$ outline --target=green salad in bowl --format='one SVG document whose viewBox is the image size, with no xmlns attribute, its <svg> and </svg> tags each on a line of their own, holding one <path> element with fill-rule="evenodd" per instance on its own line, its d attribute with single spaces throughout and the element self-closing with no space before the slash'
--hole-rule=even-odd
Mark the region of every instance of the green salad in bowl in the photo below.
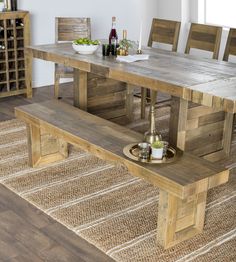
<svg viewBox="0 0 236 262">
<path fill-rule="evenodd" d="M 100 44 L 99 40 L 91 40 L 87 38 L 80 38 L 75 40 L 74 39 L 73 43 L 79 45 L 100 45 Z"/>
<path fill-rule="evenodd" d="M 87 38 L 80 38 L 78 39 L 77 39 L 72 42 L 72 46 L 75 51 L 81 54 L 93 54 L 98 48 L 100 44 L 101 43 L 97 40 L 91 40 Z"/>
</svg>

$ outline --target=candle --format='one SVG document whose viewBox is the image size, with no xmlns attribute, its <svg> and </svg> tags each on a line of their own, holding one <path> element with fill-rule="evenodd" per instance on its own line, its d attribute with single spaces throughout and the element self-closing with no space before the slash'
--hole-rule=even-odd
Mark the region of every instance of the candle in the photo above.
<svg viewBox="0 0 236 262">
<path fill-rule="evenodd" d="M 141 44 L 142 40 L 142 21 L 140 25 L 140 30 L 139 41 L 138 50 L 141 50 L 141 46 L 142 42 Z"/>
</svg>

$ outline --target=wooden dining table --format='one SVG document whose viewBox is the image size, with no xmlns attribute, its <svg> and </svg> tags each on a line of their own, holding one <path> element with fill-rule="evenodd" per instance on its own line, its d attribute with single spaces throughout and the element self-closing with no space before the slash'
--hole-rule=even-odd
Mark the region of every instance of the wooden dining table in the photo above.
<svg viewBox="0 0 236 262">
<path fill-rule="evenodd" d="M 132 63 L 118 62 L 115 56 L 103 57 L 100 48 L 94 55 L 81 55 L 75 52 L 70 43 L 62 43 L 58 44 L 51 44 L 31 46 L 26 47 L 26 59 L 28 68 L 32 67 L 32 58 L 36 58 L 69 66 L 74 68 L 74 105 L 84 110 L 87 110 L 87 74 L 91 73 L 108 78 L 127 83 L 128 94 L 127 99 L 133 95 L 132 92 L 134 86 L 144 87 L 156 92 L 161 91 L 172 96 L 172 101 L 170 121 L 170 143 L 185 151 L 189 151 L 213 161 L 230 153 L 230 148 L 234 113 L 236 112 L 236 64 L 204 58 L 152 48 L 144 48 L 143 53 L 149 55 L 149 60 L 137 61 Z M 29 80 L 28 82 L 27 92 L 28 97 L 32 96 L 32 88 Z"/>
</svg>

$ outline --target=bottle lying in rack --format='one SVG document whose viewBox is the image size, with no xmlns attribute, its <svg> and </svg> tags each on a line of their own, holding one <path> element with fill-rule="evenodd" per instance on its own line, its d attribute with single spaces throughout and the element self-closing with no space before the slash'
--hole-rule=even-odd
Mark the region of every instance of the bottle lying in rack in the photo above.
<svg viewBox="0 0 236 262">
<path fill-rule="evenodd" d="M 24 24 L 21 19 L 16 19 L 15 24 L 16 22 L 16 26 L 23 27 L 24 27 Z"/>
<path fill-rule="evenodd" d="M 8 35 L 8 39 L 13 40 L 14 40 L 14 36 L 12 35 Z"/>
<path fill-rule="evenodd" d="M 2 44 L 0 44 L 0 50 L 5 50 L 5 46 Z"/>
<path fill-rule="evenodd" d="M 4 38 L 4 29 L 1 25 L 0 28 L 0 38 Z"/>
</svg>

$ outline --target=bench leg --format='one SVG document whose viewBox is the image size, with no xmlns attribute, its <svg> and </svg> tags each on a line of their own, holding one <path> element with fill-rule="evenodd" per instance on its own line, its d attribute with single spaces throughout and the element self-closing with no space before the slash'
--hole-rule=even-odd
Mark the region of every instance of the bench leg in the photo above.
<svg viewBox="0 0 236 262">
<path fill-rule="evenodd" d="M 28 149 L 29 157 L 29 164 L 32 168 L 33 167 L 44 165 L 57 161 L 65 159 L 68 155 L 68 144 L 61 139 L 56 138 L 49 134 L 48 134 L 41 130 L 39 126 L 30 124 L 27 124 Z"/>
<path fill-rule="evenodd" d="M 190 238 L 197 234 L 202 232 L 204 224 L 205 211 L 207 191 L 205 191 L 183 200 L 165 191 L 160 190 L 159 202 L 158 223 L 158 238 L 157 240 L 165 249 L 175 245 L 180 242 Z"/>
</svg>

